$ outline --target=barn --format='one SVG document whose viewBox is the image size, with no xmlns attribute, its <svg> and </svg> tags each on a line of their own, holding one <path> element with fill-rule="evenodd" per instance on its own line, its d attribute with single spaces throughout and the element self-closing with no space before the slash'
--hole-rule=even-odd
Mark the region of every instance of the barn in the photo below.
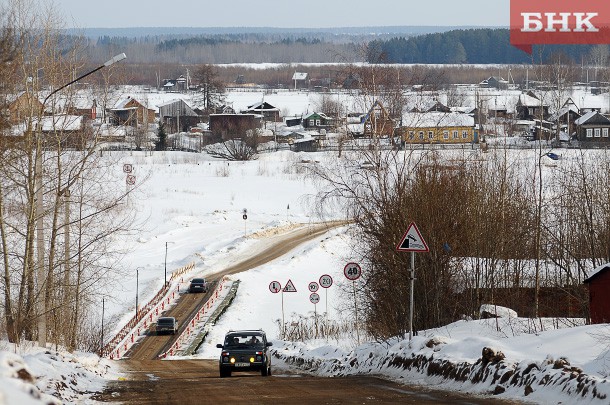
<svg viewBox="0 0 610 405">
<path fill-rule="evenodd" d="M 607 292 L 610 291 L 610 262 L 603 265 L 596 268 L 590 276 L 583 282 L 589 286 L 589 309 L 591 321 L 592 324 L 606 323 L 610 323 L 610 297 Z"/>
</svg>

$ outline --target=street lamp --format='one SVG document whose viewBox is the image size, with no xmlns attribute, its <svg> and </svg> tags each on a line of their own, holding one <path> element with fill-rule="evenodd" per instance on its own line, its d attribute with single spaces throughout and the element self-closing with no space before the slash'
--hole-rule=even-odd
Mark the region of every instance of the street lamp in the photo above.
<svg viewBox="0 0 610 405">
<path fill-rule="evenodd" d="M 35 193 L 36 203 L 35 209 L 38 217 L 36 226 L 37 230 L 37 234 L 38 280 L 40 286 L 45 285 L 44 278 L 45 278 L 44 265 L 45 261 L 44 257 L 45 253 L 44 249 L 43 196 L 42 167 L 42 149 L 41 140 L 42 122 L 39 122 L 39 131 L 36 131 L 37 137 L 35 163 L 35 181 L 37 188 Z M 47 95 L 41 105 L 40 120 L 44 112 L 46 103 L 50 97 L 59 91 L 80 80 L 100 70 L 126 58 L 125 52 L 115 56 L 100 66 L 57 88 Z M 39 301 L 38 334 L 38 340 L 39 346 L 46 347 L 46 314 L 47 310 L 44 298 Z M 65 190 L 60 190 L 58 194 L 63 195 Z"/>
<path fill-rule="evenodd" d="M 165 277 L 165 281 L 164 288 L 168 287 L 167 286 L 167 260 L 168 244 L 171 243 L 176 243 L 171 241 L 165 243 L 165 259 L 164 263 L 165 263 L 164 269 L 165 267 L 164 273 Z"/>
<path fill-rule="evenodd" d="M 138 319 L 138 315 L 139 309 L 138 304 L 139 286 L 139 271 L 141 268 L 142 267 L 138 267 L 136 270 L 136 310 L 135 308 L 136 316 L 136 320 Z"/>
</svg>

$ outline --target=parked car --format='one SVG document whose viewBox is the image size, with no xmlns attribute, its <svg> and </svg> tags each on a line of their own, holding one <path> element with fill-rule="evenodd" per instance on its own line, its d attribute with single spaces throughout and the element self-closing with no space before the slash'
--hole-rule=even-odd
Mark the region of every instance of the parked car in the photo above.
<svg viewBox="0 0 610 405">
<path fill-rule="evenodd" d="M 157 321 L 155 330 L 157 335 L 168 333 L 174 335 L 177 331 L 178 327 L 178 323 L 175 317 L 160 317 Z"/>
<path fill-rule="evenodd" d="M 546 156 L 553 160 L 559 160 L 560 158 L 561 157 L 557 154 L 552 152 L 548 152 L 547 154 L 546 152 Z"/>
<path fill-rule="evenodd" d="M 188 291 L 190 293 L 195 293 L 202 292 L 204 293 L 208 291 L 207 281 L 203 278 L 193 278 L 190 283 Z"/>
<path fill-rule="evenodd" d="M 230 377 L 232 372 L 241 371 L 260 371 L 262 376 L 267 376 L 271 375 L 271 358 L 268 352 L 268 347 L 272 346 L 272 343 L 267 341 L 266 334 L 261 330 L 243 330 L 241 331 L 230 331 L 225 335 L 224 344 L 217 344 L 217 347 L 222 349 L 219 361 L 219 370 L 221 378 Z"/>
</svg>

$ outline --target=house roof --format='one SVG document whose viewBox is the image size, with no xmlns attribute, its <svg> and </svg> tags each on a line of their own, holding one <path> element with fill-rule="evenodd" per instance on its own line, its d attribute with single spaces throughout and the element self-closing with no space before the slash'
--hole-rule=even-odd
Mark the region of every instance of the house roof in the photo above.
<svg viewBox="0 0 610 405">
<path fill-rule="evenodd" d="M 531 92 L 525 93 L 523 93 L 519 95 L 519 104 L 526 107 L 534 107 L 547 106 L 547 104 L 545 104 L 530 91 Z"/>
<path fill-rule="evenodd" d="M 247 111 L 279 111 L 279 108 L 275 107 L 267 102 L 262 101 L 257 103 L 247 106 Z"/>
<path fill-rule="evenodd" d="M 410 112 L 402 115 L 402 127 L 417 128 L 449 127 L 474 127 L 474 118 L 466 114 L 458 113 L 452 113 L 432 112 L 424 113 Z"/>
<path fill-rule="evenodd" d="M 64 131 L 77 131 L 82 129 L 84 117 L 75 115 L 56 115 L 52 116 L 45 116 L 41 118 L 40 123 L 43 132 Z"/>
<path fill-rule="evenodd" d="M 597 277 L 605 272 L 610 269 L 610 263 L 606 263 L 599 266 L 592 271 L 588 278 L 583 281 L 584 283 L 588 283 L 590 282 Z"/>
<path fill-rule="evenodd" d="M 308 75 L 308 73 L 299 72 L 295 72 L 293 75 L 292 80 L 306 80 Z"/>
<path fill-rule="evenodd" d="M 313 112 L 303 117 L 304 120 L 311 118 L 313 116 L 319 116 L 320 118 L 327 119 L 331 119 L 323 113 Z"/>
<path fill-rule="evenodd" d="M 582 125 L 594 123 L 599 124 L 605 124 L 610 125 L 610 120 L 601 114 L 596 111 L 590 111 L 573 122 L 577 125 Z"/>
</svg>

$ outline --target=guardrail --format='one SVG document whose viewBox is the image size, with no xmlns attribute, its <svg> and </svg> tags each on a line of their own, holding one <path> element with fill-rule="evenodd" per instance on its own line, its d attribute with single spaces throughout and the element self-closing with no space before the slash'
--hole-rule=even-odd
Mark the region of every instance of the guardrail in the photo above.
<svg viewBox="0 0 610 405">
<path fill-rule="evenodd" d="M 187 326 L 178 337 L 169 349 L 157 357 L 164 358 L 175 355 L 181 352 L 181 347 L 187 343 L 192 337 L 190 336 L 198 330 L 198 324 L 204 320 L 204 327 L 216 312 L 223 302 L 233 289 L 233 284 L 227 292 L 225 285 L 229 279 L 225 276 L 219 282 L 215 290 L 209 299 L 193 317 L 187 321 Z M 206 320 L 206 313 L 211 314 Z"/>
<path fill-rule="evenodd" d="M 172 283 L 179 277 L 190 271 L 194 270 L 196 263 L 191 263 L 173 272 L 170 278 L 169 284 L 162 287 L 148 303 L 144 305 L 137 315 L 134 315 L 101 350 L 100 356 L 112 359 L 118 359 L 128 351 L 134 343 L 141 330 L 146 330 L 150 324 L 154 322 L 165 309 L 175 300 L 180 288 L 180 281 L 173 286 Z"/>
<path fill-rule="evenodd" d="M 181 351 L 181 355 L 193 355 L 195 352 L 203 342 L 211 329 L 211 325 L 215 324 L 216 322 L 231 304 L 237 293 L 240 281 L 236 279 L 232 284 L 227 294 L 209 317 L 204 323 L 202 330 L 195 337 L 186 349 Z"/>
</svg>

